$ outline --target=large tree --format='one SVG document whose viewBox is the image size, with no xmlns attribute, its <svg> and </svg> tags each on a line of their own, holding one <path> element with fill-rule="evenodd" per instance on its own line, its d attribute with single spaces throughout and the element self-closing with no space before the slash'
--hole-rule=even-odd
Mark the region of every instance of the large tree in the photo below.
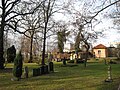
<svg viewBox="0 0 120 90">
<path fill-rule="evenodd" d="M 96 26 L 99 22 L 98 17 L 100 13 L 109 7 L 113 5 L 118 2 L 119 2 L 119 0 L 117 1 L 108 3 L 108 0 L 107 2 L 105 1 L 98 1 L 100 4 L 98 8 L 97 3 L 96 5 L 97 1 L 97 0 L 94 2 L 93 0 L 87 1 L 85 0 L 84 2 L 76 3 L 79 5 L 80 3 L 81 7 L 77 8 L 75 8 L 73 4 L 72 9 L 71 8 L 68 8 L 68 10 L 70 13 L 72 17 L 73 15 L 73 18 L 71 22 L 74 24 L 72 25 L 76 28 L 72 31 L 74 32 L 76 36 L 75 41 L 75 49 L 77 52 L 80 48 L 80 44 L 82 43 L 82 46 L 86 49 L 84 50 L 86 54 L 85 59 L 85 66 L 86 68 L 86 64 L 88 56 L 88 52 L 90 48 L 90 44 L 89 43 L 96 39 L 98 39 L 96 38 L 100 35 L 99 34 L 103 33 L 101 32 L 103 31 L 99 32 L 95 30 L 94 31 L 95 24 Z M 91 7 L 94 5 L 96 7 Z M 69 9 L 73 10 L 71 12 Z"/>
<path fill-rule="evenodd" d="M 40 8 L 33 13 L 34 14 L 29 14 L 25 16 L 21 16 L 21 21 L 20 19 L 18 27 L 23 30 L 24 30 L 24 33 L 27 38 L 29 38 L 29 41 L 31 42 L 28 42 L 30 46 L 31 47 L 27 47 L 29 48 L 29 53 L 30 57 L 29 58 L 29 62 L 32 62 L 33 56 L 33 42 L 35 42 L 35 39 L 39 39 L 35 36 L 37 36 L 39 32 L 39 35 L 42 31 L 41 27 L 42 28 L 44 27 L 42 26 L 41 26 L 43 22 L 42 21 L 41 8 L 39 7 Z M 28 5 L 26 3 L 24 7 L 26 7 L 22 9 L 27 12 L 28 11 L 30 11 L 33 7 L 32 5 Z M 38 7 L 37 6 L 37 5 L 35 2 L 34 7 Z"/>
<path fill-rule="evenodd" d="M 52 17 L 54 13 L 58 11 L 58 9 L 56 7 L 56 1 L 58 0 L 45 0 L 42 4 L 42 8 L 41 12 L 43 13 L 43 27 L 44 25 L 43 32 L 43 45 L 42 56 L 42 60 L 41 64 L 44 65 L 45 65 L 45 53 L 46 49 L 45 51 L 46 47 L 46 43 L 47 33 L 50 29 L 51 31 L 51 29 L 54 25 L 54 22 L 50 22 L 52 21 Z"/>
<path fill-rule="evenodd" d="M 12 1 L 8 0 L 1 0 L 0 10 L 1 9 L 0 11 L 2 12 L 1 15 L 0 20 L 1 18 L 0 29 L 0 43 L 1 41 L 0 46 L 0 69 L 3 69 L 4 67 L 4 62 L 3 64 L 4 56 L 3 58 L 4 52 L 4 48 L 3 45 L 4 47 L 3 43 L 4 41 L 3 40 L 5 28 L 8 24 L 9 27 L 9 23 L 8 22 L 14 18 L 14 17 L 18 15 L 18 14 L 15 13 L 17 12 L 12 9 L 21 1 L 19 0 L 10 0 Z"/>
<path fill-rule="evenodd" d="M 17 29 L 17 22 L 19 22 L 14 19 L 21 15 L 23 15 L 32 14 L 36 8 L 33 8 L 30 12 L 26 12 L 22 11 L 21 12 L 17 12 L 15 9 L 17 6 L 18 5 L 20 4 L 21 0 L 1 0 L 0 5 L 1 3 L 0 8 L 0 43 L 1 41 L 0 46 L 0 69 L 3 69 L 4 67 L 4 62 L 3 64 L 4 56 L 3 58 L 4 52 L 4 48 L 3 41 L 4 43 L 3 39 L 4 35 L 4 31 L 6 30 L 6 27 L 8 27 L 15 30 L 16 31 L 17 31 L 16 27 Z M 38 4 L 37 9 L 39 6 Z M 14 22 L 14 26 L 13 24 Z"/>
<path fill-rule="evenodd" d="M 70 33 L 70 31 L 68 31 L 68 27 L 67 24 L 64 23 L 66 22 L 60 21 L 61 22 L 57 23 L 57 29 L 56 27 L 57 31 L 57 37 L 58 49 L 60 53 L 63 53 L 64 45 L 64 44 L 67 40 L 67 38 Z"/>
</svg>

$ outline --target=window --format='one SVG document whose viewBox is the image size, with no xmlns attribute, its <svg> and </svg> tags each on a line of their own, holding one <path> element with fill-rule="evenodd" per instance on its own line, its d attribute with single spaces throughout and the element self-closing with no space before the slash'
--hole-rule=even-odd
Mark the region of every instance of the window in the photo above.
<svg viewBox="0 0 120 90">
<path fill-rule="evenodd" d="M 99 59 L 101 56 L 101 50 L 98 50 Z"/>
<path fill-rule="evenodd" d="M 98 50 L 98 54 L 101 54 L 101 50 Z"/>
</svg>

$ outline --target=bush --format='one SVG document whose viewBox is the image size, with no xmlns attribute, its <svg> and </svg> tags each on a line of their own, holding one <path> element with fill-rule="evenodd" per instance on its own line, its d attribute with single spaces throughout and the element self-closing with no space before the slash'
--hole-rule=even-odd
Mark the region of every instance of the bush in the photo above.
<svg viewBox="0 0 120 90">
<path fill-rule="evenodd" d="M 7 49 L 7 59 L 8 63 L 13 62 L 16 56 L 16 50 L 13 44 L 11 47 Z"/>
<path fill-rule="evenodd" d="M 84 63 L 84 60 L 77 60 L 77 63 Z"/>
<path fill-rule="evenodd" d="M 74 63 L 74 60 L 69 60 L 68 63 Z"/>
<path fill-rule="evenodd" d="M 117 64 L 117 62 L 110 60 L 110 62 L 108 63 L 113 64 Z"/>
<path fill-rule="evenodd" d="M 84 63 L 84 61 L 79 59 L 78 58 L 77 63 Z M 68 63 L 74 63 L 75 60 L 69 60 Z"/>
<path fill-rule="evenodd" d="M 18 78 L 18 81 L 21 77 L 22 73 L 22 68 L 23 64 L 22 60 L 23 60 L 21 52 L 21 50 L 17 55 L 15 59 L 14 60 L 14 66 L 13 71 L 13 75 Z"/>
</svg>

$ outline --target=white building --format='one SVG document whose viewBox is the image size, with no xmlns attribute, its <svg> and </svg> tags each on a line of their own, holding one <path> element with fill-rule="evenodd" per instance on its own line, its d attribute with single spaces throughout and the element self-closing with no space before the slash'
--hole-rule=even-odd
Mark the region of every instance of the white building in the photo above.
<svg viewBox="0 0 120 90">
<path fill-rule="evenodd" d="M 64 48 L 63 52 L 70 52 L 74 50 L 74 44 L 70 43 L 64 43 Z"/>
</svg>

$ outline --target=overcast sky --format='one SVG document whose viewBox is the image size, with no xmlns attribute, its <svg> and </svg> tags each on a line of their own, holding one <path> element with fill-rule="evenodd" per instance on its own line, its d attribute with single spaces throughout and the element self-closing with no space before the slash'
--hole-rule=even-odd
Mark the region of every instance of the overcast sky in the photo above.
<svg viewBox="0 0 120 90">
<path fill-rule="evenodd" d="M 98 25 L 96 26 L 95 30 L 99 30 L 103 29 L 106 31 L 104 32 L 105 36 L 104 37 L 100 37 L 95 44 L 94 42 L 93 45 L 96 45 L 101 43 L 102 44 L 109 46 L 110 43 L 115 42 L 120 42 L 119 39 L 120 39 L 119 36 L 120 34 L 117 32 L 118 31 L 111 28 L 109 28 L 113 26 L 113 24 L 112 20 L 108 18 L 107 19 L 103 19 L 102 17 L 102 22 Z M 60 14 L 56 14 L 55 17 L 57 20 L 62 20 L 60 19 L 67 20 L 71 19 L 71 18 L 59 13 Z M 99 14 L 102 16 L 102 13 L 106 13 L 107 11 L 107 13 L 113 10 L 112 8 L 114 7 L 111 8 L 111 7 L 107 9 L 103 12 Z"/>
</svg>

